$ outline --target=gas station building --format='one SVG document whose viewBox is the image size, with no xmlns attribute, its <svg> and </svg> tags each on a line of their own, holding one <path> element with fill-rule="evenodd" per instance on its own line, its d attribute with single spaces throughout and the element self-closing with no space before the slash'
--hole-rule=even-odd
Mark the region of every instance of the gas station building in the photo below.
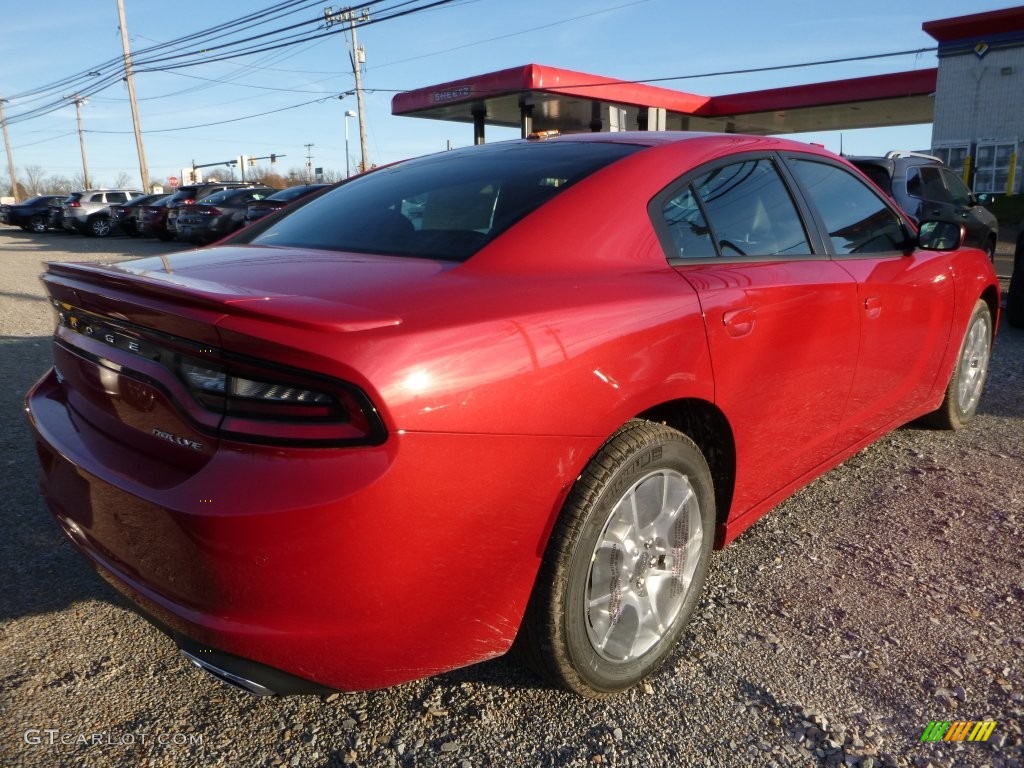
<svg viewBox="0 0 1024 768">
<path fill-rule="evenodd" d="M 484 143 L 487 125 L 520 128 L 521 135 L 550 130 L 563 132 L 646 130 L 688 130 L 767 135 L 932 123 L 931 151 L 964 176 L 976 193 L 1014 194 L 1021 192 L 1021 155 L 1024 148 L 1024 6 L 927 22 L 921 28 L 938 42 L 938 67 L 743 93 L 708 96 L 536 64 L 530 64 L 396 94 L 392 102 L 392 114 L 471 124 L 475 143 Z"/>
</svg>

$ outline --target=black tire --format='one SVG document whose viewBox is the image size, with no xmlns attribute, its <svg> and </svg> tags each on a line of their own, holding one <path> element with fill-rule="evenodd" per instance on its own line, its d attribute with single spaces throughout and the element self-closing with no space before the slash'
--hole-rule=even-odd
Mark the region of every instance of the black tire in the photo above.
<svg viewBox="0 0 1024 768">
<path fill-rule="evenodd" d="M 1006 298 L 1006 314 L 1007 322 L 1012 326 L 1018 328 L 1024 328 L 1024 230 L 1018 237 L 1016 245 L 1013 268 Z"/>
<path fill-rule="evenodd" d="M 29 231 L 36 233 L 45 233 L 48 228 L 48 220 L 45 216 L 37 214 L 37 215 L 32 216 L 29 222 Z"/>
<path fill-rule="evenodd" d="M 175 234 L 164 231 L 162 231 L 157 234 L 157 236 L 160 240 L 166 242 L 171 241 L 175 239 Z"/>
<path fill-rule="evenodd" d="M 96 216 L 87 223 L 86 234 L 98 237 L 106 237 L 111 233 L 112 229 L 109 218 L 105 216 Z"/>
<path fill-rule="evenodd" d="M 628 689 L 659 668 L 676 645 L 697 604 L 708 569 L 714 536 L 715 506 L 711 473 L 697 446 L 683 434 L 662 424 L 632 420 L 615 433 L 599 450 L 576 481 L 549 542 L 515 647 L 520 659 L 552 683 L 587 697 L 601 697 Z M 640 505 L 633 515 L 631 501 Z"/>
<path fill-rule="evenodd" d="M 939 408 L 923 417 L 922 421 L 929 426 L 941 429 L 957 430 L 967 425 L 975 416 L 987 376 L 992 347 L 993 333 L 991 313 L 987 304 L 979 299 L 976 304 L 966 330 L 952 375 L 946 389 L 943 401 Z"/>
</svg>

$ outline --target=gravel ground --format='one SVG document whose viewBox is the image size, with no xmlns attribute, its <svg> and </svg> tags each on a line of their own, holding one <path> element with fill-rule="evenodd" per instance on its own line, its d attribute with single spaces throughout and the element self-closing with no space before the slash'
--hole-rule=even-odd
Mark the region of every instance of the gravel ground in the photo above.
<svg viewBox="0 0 1024 768">
<path fill-rule="evenodd" d="M 380 692 L 262 700 L 223 686 L 192 668 L 166 639 L 121 603 L 60 535 L 37 494 L 35 458 L 22 408 L 22 395 L 49 364 L 52 317 L 36 278 L 45 259 L 80 260 L 181 248 L 154 242 L 24 233 L 5 227 L 0 232 L 0 621 L 0 766 L 376 766 L 476 768 L 484 766 L 1024 766 L 1024 581 L 1020 560 L 1024 518 L 1024 331 L 1002 326 L 979 418 L 970 428 L 955 434 L 906 427 L 879 441 L 804 489 L 713 558 L 707 593 L 678 651 L 648 684 L 608 701 L 587 701 L 545 687 L 506 658 Z M 920 743 L 919 738 L 930 720 L 997 720 L 988 743 Z"/>
</svg>

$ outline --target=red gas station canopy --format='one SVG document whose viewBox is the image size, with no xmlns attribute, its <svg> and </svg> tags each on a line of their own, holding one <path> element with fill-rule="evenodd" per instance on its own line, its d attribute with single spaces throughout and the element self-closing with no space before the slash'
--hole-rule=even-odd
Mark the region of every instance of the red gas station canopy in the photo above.
<svg viewBox="0 0 1024 768">
<path fill-rule="evenodd" d="M 932 121 L 936 68 L 720 96 L 706 96 L 536 64 L 521 66 L 401 93 L 393 98 L 392 113 L 400 115 L 491 125 L 571 132 L 594 130 L 652 128 L 770 134 L 925 123 Z M 664 110 L 663 116 L 655 116 L 652 110 Z"/>
</svg>

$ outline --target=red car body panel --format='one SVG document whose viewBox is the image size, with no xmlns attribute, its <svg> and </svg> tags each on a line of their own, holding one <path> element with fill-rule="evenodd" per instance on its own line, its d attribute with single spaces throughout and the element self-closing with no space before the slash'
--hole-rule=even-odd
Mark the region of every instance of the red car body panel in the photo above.
<svg viewBox="0 0 1024 768">
<path fill-rule="evenodd" d="M 180 384 L 133 351 L 62 324 L 56 335 L 56 365 L 27 396 L 47 501 L 65 532 L 111 580 L 172 630 L 203 644 L 342 690 L 382 687 L 500 655 L 514 640 L 552 527 L 575 480 L 607 437 L 630 418 L 682 401 L 697 401 L 720 413 L 731 431 L 736 469 L 729 505 L 719 510 L 717 544 L 727 543 L 785 496 L 886 431 L 938 406 L 972 307 L 980 295 L 999 296 L 986 254 L 972 250 L 858 257 L 669 264 L 651 222 L 647 202 L 686 170 L 745 149 L 826 153 L 773 139 L 713 135 L 687 139 L 631 136 L 600 141 L 646 141 L 651 147 L 603 168 L 536 209 L 465 262 L 233 244 L 114 265 L 51 265 L 43 280 L 59 309 L 81 325 L 101 316 L 189 343 L 341 380 L 366 393 L 387 433 L 381 444 L 329 447 L 255 445 L 222 433 Z"/>
</svg>

